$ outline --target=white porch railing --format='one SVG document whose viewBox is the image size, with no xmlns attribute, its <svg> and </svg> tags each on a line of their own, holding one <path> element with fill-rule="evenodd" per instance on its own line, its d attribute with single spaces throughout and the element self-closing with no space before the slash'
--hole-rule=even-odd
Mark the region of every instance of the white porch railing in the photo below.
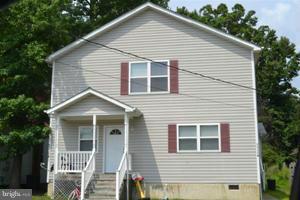
<svg viewBox="0 0 300 200">
<path fill-rule="evenodd" d="M 86 167 L 91 157 L 92 153 L 93 152 L 89 152 L 71 151 L 65 151 L 63 152 L 58 152 L 57 155 L 57 171 L 60 172 L 70 172 L 81 173 Z"/>
<path fill-rule="evenodd" d="M 124 179 L 126 174 L 127 169 L 127 165 L 128 167 L 128 170 L 131 170 L 131 154 L 126 154 L 128 153 L 124 152 L 118 168 L 116 174 L 116 200 L 119 200 L 120 196 L 120 190 L 122 186 L 123 182 Z M 127 161 L 126 156 L 128 156 L 128 165 L 126 161 Z"/>
<path fill-rule="evenodd" d="M 95 171 L 95 151 L 93 151 L 91 156 L 85 168 L 83 169 L 81 179 L 81 195 L 80 199 L 82 200 L 84 199 L 84 195 L 87 188 L 90 182 Z"/>
</svg>

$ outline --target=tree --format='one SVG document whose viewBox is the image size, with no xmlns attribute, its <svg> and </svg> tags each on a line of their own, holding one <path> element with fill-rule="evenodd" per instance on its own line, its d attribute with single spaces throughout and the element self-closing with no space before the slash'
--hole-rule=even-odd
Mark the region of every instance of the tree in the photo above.
<svg viewBox="0 0 300 200">
<path fill-rule="evenodd" d="M 10 188 L 20 188 L 20 179 L 22 160 L 22 155 L 32 148 L 43 141 L 49 135 L 48 120 L 47 115 L 43 112 L 48 106 L 50 90 L 51 70 L 45 62 L 46 56 L 54 50 L 71 41 L 72 37 L 67 34 L 71 29 L 71 20 L 62 15 L 61 7 L 64 5 L 64 1 L 30 0 L 23 0 L 14 4 L 9 8 L 0 13 L 0 117 L 0 143 L 1 147 L 0 158 L 5 159 L 12 158 L 12 173 L 10 177 Z"/>
<path fill-rule="evenodd" d="M 44 138 L 48 137 L 49 129 L 46 124 L 44 124 L 48 117 L 43 112 L 48 106 L 42 103 L 37 104 L 32 98 L 27 98 L 23 95 L 13 98 L 1 98 L 0 101 L 0 131 L 1 159 L 13 158 L 12 171 L 14 173 L 10 178 L 10 187 L 15 188 L 19 188 L 20 180 L 19 180 L 21 171 L 22 159 L 22 155 L 31 149 L 32 146 L 42 143 Z"/>
<path fill-rule="evenodd" d="M 295 45 L 288 40 L 290 39 L 283 37 L 278 37 L 275 30 L 273 30 L 267 26 L 256 27 L 258 19 L 255 15 L 255 11 L 250 11 L 246 12 L 243 6 L 239 4 L 235 4 L 230 12 L 225 4 L 221 4 L 215 8 L 210 5 L 206 5 L 198 11 L 188 11 L 185 7 L 177 8 L 177 12 L 221 30 L 222 31 L 236 36 L 242 39 L 256 44 L 262 48 L 256 67 L 257 92 L 259 109 L 259 120 L 265 124 L 268 135 L 268 141 L 278 152 L 284 156 L 286 163 L 296 158 L 291 156 L 291 152 L 296 148 L 296 138 L 299 133 L 299 126 L 298 124 L 300 117 L 294 114 L 295 110 L 299 105 L 298 90 L 291 85 L 291 80 L 298 75 L 300 67 L 300 53 L 296 52 Z"/>
<path fill-rule="evenodd" d="M 120 0 L 105 1 L 93 0 L 79 0 L 75 1 L 69 0 L 20 0 L 6 9 L 0 12 L 0 126 L 0 159 L 5 159 L 12 158 L 13 164 L 10 187 L 17 188 L 20 186 L 20 179 L 22 160 L 22 155 L 45 139 L 50 132 L 47 124 L 49 119 L 42 111 L 49 107 L 51 77 L 51 68 L 46 64 L 45 60 L 48 55 L 75 40 L 77 36 L 81 36 L 126 12 L 147 1 L 145 0 L 132 0 L 128 1 Z M 153 2 L 166 7 L 169 0 L 151 0 Z"/>
</svg>

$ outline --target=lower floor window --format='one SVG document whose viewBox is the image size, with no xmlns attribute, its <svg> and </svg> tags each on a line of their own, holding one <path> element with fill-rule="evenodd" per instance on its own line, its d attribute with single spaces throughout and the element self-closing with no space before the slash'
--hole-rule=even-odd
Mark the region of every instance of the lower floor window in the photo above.
<svg viewBox="0 0 300 200">
<path fill-rule="evenodd" d="M 197 124 L 193 125 L 178 125 L 178 150 L 181 151 L 219 151 L 220 149 L 220 128 L 219 124 Z"/>
<path fill-rule="evenodd" d="M 79 150 L 82 151 L 92 151 L 93 147 L 93 127 L 91 126 L 83 126 L 79 127 Z M 98 135 L 98 127 L 97 129 L 95 145 L 96 143 L 96 149 L 97 151 L 97 147 L 98 139 L 97 141 Z"/>
</svg>

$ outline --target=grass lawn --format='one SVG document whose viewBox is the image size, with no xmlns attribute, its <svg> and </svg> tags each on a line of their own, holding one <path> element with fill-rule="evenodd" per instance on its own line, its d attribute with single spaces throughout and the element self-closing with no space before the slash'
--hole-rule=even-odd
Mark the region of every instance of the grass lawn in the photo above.
<svg viewBox="0 0 300 200">
<path fill-rule="evenodd" d="M 277 189 L 278 190 L 272 191 L 269 190 L 265 192 L 272 196 L 278 199 L 279 200 L 289 200 L 289 194 L 288 194 Z"/>
<path fill-rule="evenodd" d="M 51 198 L 49 196 L 45 195 L 33 195 L 32 200 L 51 200 Z"/>
<path fill-rule="evenodd" d="M 274 191 L 267 190 L 266 193 L 280 200 L 289 200 L 291 185 L 289 180 L 290 174 L 290 172 L 288 168 L 284 166 L 280 170 L 277 166 L 273 166 L 267 169 L 267 178 L 275 179 L 276 181 L 276 190 Z"/>
</svg>

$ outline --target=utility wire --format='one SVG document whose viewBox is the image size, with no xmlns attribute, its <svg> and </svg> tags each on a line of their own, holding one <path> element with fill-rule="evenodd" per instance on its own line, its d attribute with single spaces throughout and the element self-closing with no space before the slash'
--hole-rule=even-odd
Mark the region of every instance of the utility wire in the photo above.
<svg viewBox="0 0 300 200">
<path fill-rule="evenodd" d="M 250 107 L 234 104 L 228 103 L 221 101 L 216 100 L 208 98 L 204 98 L 197 96 L 179 92 L 178 95 L 184 96 L 200 100 L 202 101 L 211 102 L 224 105 L 230 106 L 235 108 L 238 107 L 249 110 L 254 111 L 254 109 L 248 108 Z M 93 74 L 97 74 L 103 76 L 118 80 L 124 80 L 128 81 L 128 79 L 122 79 L 121 77 L 117 77 L 107 74 L 99 72 L 94 70 L 86 69 L 82 67 L 69 64 L 64 62 L 58 61 L 55 62 L 72 68 L 79 69 L 89 72 Z M 130 81 L 133 82 L 135 84 L 147 87 L 147 84 L 143 84 L 139 82 L 134 81 L 134 79 Z M 156 87 L 154 87 L 150 86 L 153 88 L 162 91 L 162 88 Z"/>
<path fill-rule="evenodd" d="M 181 68 L 156 61 L 146 57 L 142 56 L 129 52 L 113 47 L 97 42 L 92 41 L 87 39 L 83 37 L 79 37 L 79 39 L 81 39 L 86 42 L 92 44 L 103 47 L 107 49 L 112 50 L 115 52 L 117 52 L 133 57 L 152 62 L 162 65 L 172 68 L 174 68 L 187 73 L 204 78 L 219 82 L 223 83 L 228 84 L 246 89 L 254 90 L 258 90 L 257 89 L 252 87 L 243 85 L 229 81 L 207 75 L 182 68 L 181 66 Z"/>
</svg>

